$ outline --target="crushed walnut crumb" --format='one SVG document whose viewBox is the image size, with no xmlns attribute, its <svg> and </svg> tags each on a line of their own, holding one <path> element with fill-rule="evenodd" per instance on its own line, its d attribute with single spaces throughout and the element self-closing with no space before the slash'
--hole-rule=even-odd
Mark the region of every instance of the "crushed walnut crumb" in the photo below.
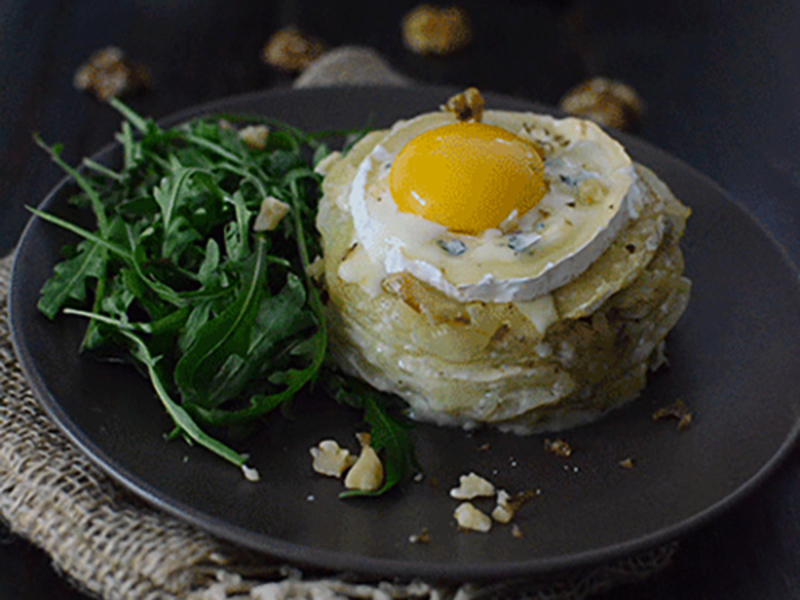
<svg viewBox="0 0 800 600">
<path fill-rule="evenodd" d="M 284 219 L 291 209 L 290 205 L 272 196 L 268 196 L 262 201 L 259 212 L 255 220 L 253 227 L 255 232 L 273 231 L 279 226 L 280 222 Z"/>
<path fill-rule="evenodd" d="M 249 147 L 256 150 L 263 150 L 266 148 L 270 131 L 268 126 L 261 124 L 263 125 L 247 125 L 237 132 L 237 136 Z"/>
<path fill-rule="evenodd" d="M 361 446 L 361 452 L 358 458 L 348 472 L 344 482 L 345 487 L 350 490 L 373 491 L 380 489 L 384 479 L 384 472 L 383 465 L 377 453 L 371 445 L 371 436 L 367 433 L 358 433 L 356 436 Z"/>
<path fill-rule="evenodd" d="M 261 52 L 261 60 L 266 64 L 283 71 L 296 73 L 304 70 L 325 51 L 325 45 L 323 41 L 304 32 L 295 26 L 288 26 L 275 32 L 264 45 Z"/>
<path fill-rule="evenodd" d="M 453 515 L 459 526 L 462 530 L 476 531 L 486 533 L 490 531 L 492 526 L 492 519 L 487 515 L 477 508 L 470 502 L 462 502 L 455 510 Z"/>
<path fill-rule="evenodd" d="M 341 448 L 335 440 L 322 440 L 317 446 L 309 450 L 313 460 L 312 467 L 315 472 L 322 475 L 338 478 L 342 477 L 343 473 L 355 463 L 356 459 L 347 449 Z"/>
<path fill-rule="evenodd" d="M 572 455 L 573 451 L 569 443 L 562 439 L 559 438 L 555 440 L 545 439 L 544 446 L 545 450 L 560 457 L 568 458 Z"/>
<path fill-rule="evenodd" d="M 677 399 L 674 403 L 658 410 L 653 415 L 654 421 L 672 418 L 678 420 L 678 429 L 682 431 L 689 428 L 693 420 L 693 414 L 685 403 L 681 399 Z"/>
<path fill-rule="evenodd" d="M 438 7 L 427 4 L 421 4 L 413 9 L 404 17 L 401 25 L 403 41 L 406 47 L 413 52 L 420 54 L 449 55 L 465 48 L 473 39 L 472 24 L 466 11 L 458 6 Z"/>
<path fill-rule="evenodd" d="M 73 77 L 73 84 L 76 89 L 90 92 L 99 100 L 103 102 L 149 88 L 152 83 L 152 77 L 150 72 L 144 65 L 129 60 L 122 49 L 116 46 L 110 46 L 94 51 L 87 62 L 80 66 Z"/>
<path fill-rule="evenodd" d="M 618 462 L 618 464 L 621 468 L 628 469 L 628 470 L 633 469 L 635 465 L 633 459 L 629 457 L 628 457 Z"/>
<path fill-rule="evenodd" d="M 492 513 L 492 517 L 499 523 L 509 523 L 514 516 L 524 504 L 539 494 L 535 491 L 529 490 L 517 493 L 512 496 L 504 490 L 499 490 L 497 494 L 497 504 Z"/>
<path fill-rule="evenodd" d="M 523 538 L 524 534 L 518 524 L 514 524 L 513 523 L 511 532 L 513 537 L 519 539 Z"/>
<path fill-rule="evenodd" d="M 491 514 L 492 518 L 499 523 L 509 523 L 513 517 L 516 509 L 516 506 L 511 503 L 512 496 L 503 489 L 497 491 L 497 504 Z"/>
<path fill-rule="evenodd" d="M 429 531 L 427 528 L 423 528 L 420 533 L 409 535 L 409 543 L 416 544 L 429 544 L 431 541 L 431 536 Z"/>
<path fill-rule="evenodd" d="M 487 480 L 473 472 L 460 476 L 459 482 L 459 486 L 450 490 L 450 496 L 455 499 L 466 500 L 472 499 L 478 497 L 492 497 L 495 493 L 495 488 L 493 484 Z"/>
<path fill-rule="evenodd" d="M 644 104 L 635 90 L 626 84 L 603 77 L 597 77 L 584 82 L 567 92 L 560 102 L 560 108 L 569 114 L 590 119 L 602 125 L 621 130 L 631 130 L 639 121 L 644 109 Z"/>
<path fill-rule="evenodd" d="M 485 106 L 485 101 L 478 89 L 474 87 L 470 87 L 464 91 L 449 98 L 445 105 L 441 107 L 442 111 L 453 113 L 459 121 L 464 122 L 468 121 L 481 122 Z"/>
</svg>

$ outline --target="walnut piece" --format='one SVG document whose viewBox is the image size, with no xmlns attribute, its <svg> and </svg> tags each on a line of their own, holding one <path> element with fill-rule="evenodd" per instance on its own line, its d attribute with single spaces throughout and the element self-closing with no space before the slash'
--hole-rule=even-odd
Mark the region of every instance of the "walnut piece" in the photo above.
<svg viewBox="0 0 800 600">
<path fill-rule="evenodd" d="M 678 429 L 682 431 L 689 428 L 693 419 L 693 414 L 685 403 L 681 399 L 677 399 L 673 404 L 658 410 L 653 414 L 653 420 L 661 420 L 669 418 L 673 418 L 678 420 Z"/>
<path fill-rule="evenodd" d="M 73 85 L 77 90 L 91 92 L 99 101 L 106 102 L 114 98 L 145 89 L 151 86 L 152 78 L 149 70 L 141 64 L 133 62 L 127 59 L 123 50 L 116 46 L 109 46 L 93 52 L 87 62 L 80 66 L 73 78 Z"/>
<path fill-rule="evenodd" d="M 472 25 L 466 11 L 459 6 L 437 7 L 426 4 L 421 4 L 407 13 L 402 22 L 402 35 L 405 46 L 410 50 L 419 54 L 447 55 L 458 51 L 469 45 L 473 37 Z"/>
<path fill-rule="evenodd" d="M 450 496 L 455 499 L 463 500 L 467 500 L 479 497 L 492 497 L 495 493 L 495 486 L 491 483 L 473 472 L 466 475 L 460 476 L 460 485 L 456 488 L 450 489 Z"/>
<path fill-rule="evenodd" d="M 460 122 L 468 121 L 481 122 L 485 105 L 485 101 L 478 89 L 474 87 L 470 87 L 465 91 L 451 97 L 443 107 L 442 105 L 442 110 L 453 113 Z"/>
<path fill-rule="evenodd" d="M 644 104 L 634 89 L 621 82 L 602 77 L 597 77 L 584 82 L 567 92 L 560 102 L 560 108 L 566 112 L 575 116 L 590 119 L 604 126 L 624 130 L 629 130 L 635 127 L 639 121 L 644 109 Z"/>
<path fill-rule="evenodd" d="M 246 465 L 242 465 L 241 467 L 244 477 L 249 481 L 254 483 L 260 481 L 260 475 L 257 469 L 253 468 Z"/>
<path fill-rule="evenodd" d="M 264 150 L 266 147 L 269 135 L 269 128 L 265 125 L 250 125 L 244 127 L 237 132 L 237 136 L 248 146 L 256 150 Z"/>
<path fill-rule="evenodd" d="M 381 488 L 384 477 L 384 473 L 383 466 L 376 452 L 370 444 L 369 436 L 366 434 L 359 436 L 359 440 L 362 444 L 362 449 L 360 455 L 355 463 L 348 472 L 344 483 L 346 488 L 363 491 L 375 491 Z"/>
<path fill-rule="evenodd" d="M 515 512 L 518 507 L 513 503 L 511 501 L 511 495 L 502 489 L 497 492 L 497 504 L 491 514 L 492 518 L 497 522 L 505 524 L 510 522 L 513 517 Z"/>
<path fill-rule="evenodd" d="M 347 449 L 341 448 L 337 442 L 333 440 L 322 440 L 316 448 L 311 448 L 309 451 L 313 459 L 312 466 L 313 470 L 319 474 L 337 478 L 341 478 L 344 471 L 353 465 L 356 460 Z"/>
<path fill-rule="evenodd" d="M 558 456 L 566 458 L 571 456 L 573 451 L 570 445 L 564 440 L 560 438 L 554 440 L 546 439 L 544 443 L 545 450 Z"/>
<path fill-rule="evenodd" d="M 261 58 L 264 63 L 280 70 L 296 73 L 304 70 L 325 51 L 325 45 L 320 39 L 313 37 L 294 26 L 289 26 L 279 30 L 272 35 L 262 48 Z"/>
<path fill-rule="evenodd" d="M 429 544 L 431 541 L 431 536 L 429 531 L 427 528 L 423 528 L 421 532 L 417 534 L 413 534 L 409 536 L 409 543 L 416 544 Z"/>
<path fill-rule="evenodd" d="M 492 521 L 490 517 L 478 509 L 471 502 L 462 502 L 455 510 L 453 515 L 461 529 L 475 531 L 484 533 L 489 532 L 492 526 Z"/>
<path fill-rule="evenodd" d="M 290 205 L 272 196 L 268 196 L 262 202 L 259 213 L 256 218 L 253 228 L 256 232 L 271 231 L 276 229 L 280 223 L 290 210 Z"/>
</svg>

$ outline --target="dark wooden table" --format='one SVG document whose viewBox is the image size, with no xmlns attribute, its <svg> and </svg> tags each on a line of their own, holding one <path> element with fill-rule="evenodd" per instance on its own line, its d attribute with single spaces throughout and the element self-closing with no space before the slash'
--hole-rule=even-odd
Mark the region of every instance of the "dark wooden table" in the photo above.
<svg viewBox="0 0 800 600">
<path fill-rule="evenodd" d="M 602 74 L 632 84 L 647 101 L 647 111 L 637 135 L 677 156 L 713 178 L 746 206 L 800 265 L 800 4 L 791 0 L 672 0 L 666 3 L 637 0 L 505 0 L 460 2 L 474 18 L 476 40 L 464 53 L 446 58 L 421 58 L 402 48 L 399 20 L 414 3 L 316 0 L 271 2 L 204 0 L 0 0 L 0 253 L 11 251 L 28 216 L 24 206 L 37 203 L 61 175 L 32 143 L 32 132 L 65 144 L 65 158 L 72 163 L 109 142 L 118 124 L 116 113 L 72 87 L 73 72 L 96 49 L 114 43 L 152 70 L 156 87 L 129 101 L 136 110 L 157 118 L 186 107 L 223 96 L 288 85 L 292 80 L 259 62 L 259 50 L 272 31 L 295 23 L 333 45 L 366 44 L 381 50 L 399 70 L 423 82 L 471 85 L 554 105 L 568 88 L 589 75 Z M 603 595 L 607 599 L 702 599 L 751 600 L 800 598 L 800 448 L 796 448 L 773 478 L 737 507 L 684 540 L 673 565 L 663 574 Z M 0 598 L 83 598 L 53 572 L 45 555 L 4 530 L 0 530 Z"/>
</svg>

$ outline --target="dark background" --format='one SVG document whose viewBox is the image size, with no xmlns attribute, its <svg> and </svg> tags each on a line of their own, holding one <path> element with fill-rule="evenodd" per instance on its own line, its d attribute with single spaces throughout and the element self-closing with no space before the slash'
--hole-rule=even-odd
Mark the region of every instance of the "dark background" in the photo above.
<svg viewBox="0 0 800 600">
<path fill-rule="evenodd" d="M 203 0 L 0 0 L 0 255 L 12 250 L 28 216 L 25 205 L 36 205 L 62 176 L 31 140 L 37 131 L 49 142 L 64 142 L 66 161 L 73 163 L 111 141 L 118 124 L 117 113 L 71 86 L 75 70 L 94 50 L 113 43 L 151 69 L 156 84 L 150 92 L 127 99 L 138 112 L 158 118 L 198 103 L 230 95 L 290 85 L 292 78 L 260 63 L 259 52 L 272 31 L 293 23 L 325 40 L 330 47 L 364 43 L 380 50 L 398 70 L 422 82 L 474 86 L 552 105 L 571 87 L 590 75 L 603 75 L 629 82 L 645 100 L 648 109 L 636 134 L 682 159 L 720 183 L 733 198 L 748 208 L 796 262 L 800 264 L 800 3 L 787 0 L 671 0 L 505 0 L 461 2 L 474 20 L 475 38 L 471 46 L 456 56 L 425 59 L 403 48 L 398 23 L 414 2 Z M 602 595 L 602 599 L 800 599 L 800 453 L 797 447 L 774 477 L 740 506 L 684 540 L 672 566 L 654 578 Z M 0 598 L 81 598 L 50 569 L 48 558 L 0 526 Z"/>
</svg>

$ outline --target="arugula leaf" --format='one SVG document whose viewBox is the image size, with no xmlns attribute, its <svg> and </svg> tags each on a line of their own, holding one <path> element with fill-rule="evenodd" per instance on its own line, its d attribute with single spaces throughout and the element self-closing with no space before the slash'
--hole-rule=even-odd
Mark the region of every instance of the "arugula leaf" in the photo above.
<svg viewBox="0 0 800 600">
<path fill-rule="evenodd" d="M 97 219 L 98 227 L 101 232 L 105 229 L 107 220 L 105 208 L 102 200 L 97 190 L 89 179 L 76 169 L 67 164 L 61 157 L 62 145 L 47 146 L 39 136 L 35 134 L 34 139 L 37 144 L 49 154 L 52 160 L 75 180 L 90 201 L 93 210 Z"/>
<path fill-rule="evenodd" d="M 175 380 L 185 398 L 194 403 L 208 407 L 215 405 L 205 392 L 229 355 L 246 356 L 250 341 L 250 327 L 258 312 L 260 302 L 266 287 L 268 257 L 266 251 L 268 244 L 263 237 L 258 240 L 254 267 L 251 275 L 235 301 L 216 317 L 206 322 L 196 335 L 193 342 L 177 364 L 175 371 Z"/>
<path fill-rule="evenodd" d="M 300 333 L 315 324 L 310 312 L 305 307 L 305 292 L 301 282 L 296 276 L 290 274 L 286 285 L 277 295 L 266 298 L 261 302 L 249 332 L 249 346 L 244 354 L 230 354 L 211 381 L 206 391 L 206 404 L 217 407 L 247 391 L 254 396 L 254 388 L 264 389 L 269 383 L 284 383 L 275 379 L 276 375 L 282 372 L 281 364 L 291 358 L 291 351 Z"/>
<path fill-rule="evenodd" d="M 89 241 L 83 241 L 76 246 L 78 251 L 75 256 L 56 265 L 53 274 L 43 287 L 37 308 L 50 319 L 54 319 L 58 312 L 71 301 L 75 301 L 79 304 L 85 302 L 87 298 L 87 291 L 91 284 L 91 279 L 99 279 L 103 275 L 105 263 L 104 248 L 99 244 Z"/>
<path fill-rule="evenodd" d="M 164 231 L 168 232 L 164 239 L 168 239 L 173 220 L 177 213 L 179 206 L 185 195 L 185 186 L 189 178 L 202 170 L 196 168 L 186 168 L 179 165 L 176 165 L 170 176 L 163 178 L 158 186 L 153 190 L 153 195 L 160 208 Z M 169 255 L 165 251 L 164 255 Z"/>
</svg>

